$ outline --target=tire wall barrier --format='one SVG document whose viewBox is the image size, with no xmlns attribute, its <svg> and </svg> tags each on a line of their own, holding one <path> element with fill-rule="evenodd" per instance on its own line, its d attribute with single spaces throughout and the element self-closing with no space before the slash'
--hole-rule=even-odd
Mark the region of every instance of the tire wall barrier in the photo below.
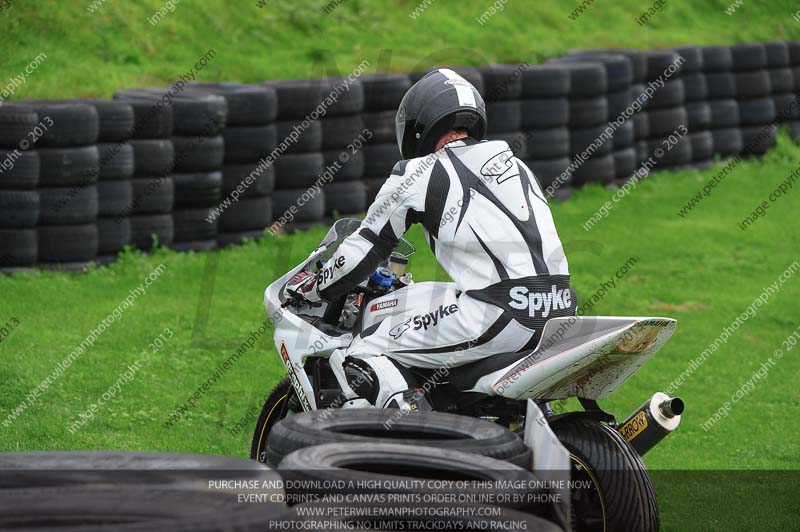
<svg viewBox="0 0 800 532">
<path fill-rule="evenodd" d="M 0 270 L 7 273 L 33 266 L 80 270 L 93 261 L 105 264 L 127 245 L 148 251 L 156 243 L 178 250 L 208 250 L 262 236 L 266 228 L 292 230 L 327 223 L 333 218 L 364 212 L 401 157 L 395 141 L 395 112 L 405 92 L 427 72 L 363 74 L 351 82 L 342 78 L 267 81 L 261 84 L 207 83 L 117 90 L 112 100 L 32 100 L 6 103 L 0 107 Z M 657 171 L 708 167 L 716 157 L 760 156 L 774 144 L 777 127 L 787 128 L 793 139 L 800 137 L 800 41 L 646 50 L 571 50 L 542 64 L 503 64 L 480 67 L 450 67 L 473 84 L 486 99 L 489 140 L 506 140 L 514 154 L 526 163 L 551 198 L 566 199 L 573 188 L 587 183 L 616 184 Z"/>
<path fill-rule="evenodd" d="M 321 418 L 300 413 L 278 421 L 267 438 L 272 459 L 268 465 L 260 460 L 184 453 L 96 451 L 69 452 L 0 452 L 0 466 L 5 471 L 0 488 L 0 530 L 70 530 L 213 532 L 281 530 L 435 530 L 446 529 L 494 531 L 521 530 L 556 532 L 568 529 L 567 519 L 555 485 L 531 471 L 532 454 L 515 432 L 489 421 L 440 412 L 426 412 L 400 419 L 390 410 L 332 409 Z M 336 430 L 356 418 L 353 436 Z M 618 504 L 638 508 L 637 500 L 629 498 Z M 631 522 L 639 517 L 634 509 L 624 515 Z M 650 488 L 648 478 L 636 487 Z"/>
</svg>

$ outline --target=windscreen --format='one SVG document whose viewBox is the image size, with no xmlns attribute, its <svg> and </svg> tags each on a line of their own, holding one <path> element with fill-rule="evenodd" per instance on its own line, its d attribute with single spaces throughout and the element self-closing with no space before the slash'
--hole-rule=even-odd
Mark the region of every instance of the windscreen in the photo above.
<svg viewBox="0 0 800 532">
<path fill-rule="evenodd" d="M 335 222 L 321 242 L 319 246 L 326 246 L 325 251 L 319 255 L 318 259 L 325 261 L 329 258 L 337 251 L 343 240 L 360 228 L 362 221 L 356 218 L 343 218 Z M 414 245 L 402 237 L 393 251 L 407 258 L 414 254 L 416 250 Z"/>
</svg>

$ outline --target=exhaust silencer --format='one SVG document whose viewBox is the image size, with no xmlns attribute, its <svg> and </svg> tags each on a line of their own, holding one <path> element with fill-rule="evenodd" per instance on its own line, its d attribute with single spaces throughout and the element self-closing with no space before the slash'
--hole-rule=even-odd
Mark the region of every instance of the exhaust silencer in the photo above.
<svg viewBox="0 0 800 532">
<path fill-rule="evenodd" d="M 661 392 L 657 392 L 639 408 L 635 411 L 620 425 L 618 430 L 637 452 L 642 456 L 678 427 L 684 407 L 684 401 L 679 398 L 672 398 Z"/>
</svg>

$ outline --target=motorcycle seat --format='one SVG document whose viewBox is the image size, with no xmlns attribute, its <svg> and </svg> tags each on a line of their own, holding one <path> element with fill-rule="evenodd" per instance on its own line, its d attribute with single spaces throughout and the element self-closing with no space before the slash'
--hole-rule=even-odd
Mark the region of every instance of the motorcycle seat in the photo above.
<svg viewBox="0 0 800 532">
<path fill-rule="evenodd" d="M 449 384 L 458 390 L 463 391 L 471 389 L 480 378 L 510 365 L 521 360 L 530 354 L 534 350 L 527 350 L 522 352 L 503 353 L 490 356 L 461 366 L 451 367 L 449 370 Z"/>
</svg>

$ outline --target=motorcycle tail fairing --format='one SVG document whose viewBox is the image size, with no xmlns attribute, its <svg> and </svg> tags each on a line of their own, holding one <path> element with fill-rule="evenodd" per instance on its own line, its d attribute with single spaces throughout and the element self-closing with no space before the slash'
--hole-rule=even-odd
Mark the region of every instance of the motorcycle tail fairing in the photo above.
<svg viewBox="0 0 800 532">
<path fill-rule="evenodd" d="M 545 326 L 539 346 L 529 353 L 497 355 L 475 363 L 451 369 L 450 382 L 463 390 L 501 396 L 511 399 L 545 399 L 550 400 L 574 397 L 597 399 L 608 396 L 640 368 L 672 335 L 678 323 L 673 319 L 657 317 L 565 317 L 551 319 Z"/>
</svg>

